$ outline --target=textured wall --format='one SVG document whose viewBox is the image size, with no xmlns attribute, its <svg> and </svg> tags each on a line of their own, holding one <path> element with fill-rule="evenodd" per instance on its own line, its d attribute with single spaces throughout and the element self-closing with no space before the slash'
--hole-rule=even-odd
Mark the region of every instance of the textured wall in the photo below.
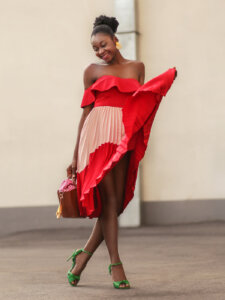
<svg viewBox="0 0 225 300">
<path fill-rule="evenodd" d="M 93 6 L 93 1 L 64 1 L 60 0 L 22 1 L 10 0 L 0 2 L 0 33 L 1 39 L 0 54 L 0 80 L 1 84 L 0 93 L 1 105 L 0 116 L 1 148 L 0 163 L 0 175 L 2 191 L 0 199 L 0 206 L 48 205 L 57 203 L 56 190 L 66 175 L 66 168 L 71 162 L 76 138 L 78 122 L 82 111 L 80 104 L 83 92 L 83 69 L 91 62 L 96 60 L 90 44 L 90 35 L 95 17 L 102 13 L 111 14 L 113 10 L 113 1 L 95 0 Z"/>
<path fill-rule="evenodd" d="M 142 164 L 142 197 L 143 201 L 162 200 L 225 199 L 225 193 L 224 177 L 225 171 L 225 161 L 224 157 L 225 149 L 225 105 L 223 87 L 224 82 L 225 52 L 225 20 L 224 16 L 225 4 L 224 0 L 190 0 L 186 1 L 172 0 L 138 0 L 139 17 L 140 45 L 139 49 L 140 57 L 146 64 L 146 80 L 157 75 L 174 66 L 178 69 L 179 75 L 168 95 L 163 99 L 152 128 L 149 146 Z"/>
</svg>

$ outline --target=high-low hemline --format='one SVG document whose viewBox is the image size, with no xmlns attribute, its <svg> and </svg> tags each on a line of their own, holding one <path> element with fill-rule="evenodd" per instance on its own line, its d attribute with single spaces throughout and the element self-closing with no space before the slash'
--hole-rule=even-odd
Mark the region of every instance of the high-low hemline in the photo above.
<svg viewBox="0 0 225 300">
<path fill-rule="evenodd" d="M 108 134 L 117 134 L 120 136 L 114 136 L 105 141 L 103 137 L 98 144 L 95 140 L 95 136 L 98 138 L 102 127 L 96 127 L 100 131 L 95 135 L 94 129 L 92 125 L 88 130 L 93 130 L 93 138 L 85 140 L 85 134 L 82 138 L 82 143 L 81 147 L 88 145 L 89 140 L 94 144 L 93 148 L 89 145 L 91 150 L 84 155 L 88 155 L 88 160 L 83 169 L 81 167 L 77 173 L 77 186 L 78 204 L 81 216 L 92 218 L 100 216 L 102 205 L 100 195 L 98 189 L 98 184 L 104 177 L 117 163 L 125 155 L 127 151 L 131 151 L 131 154 L 129 163 L 127 176 L 125 198 L 123 202 L 123 212 L 126 207 L 133 197 L 134 193 L 139 164 L 144 155 L 149 139 L 152 125 L 163 96 L 165 96 L 172 84 L 175 76 L 176 69 L 172 68 L 141 86 L 137 80 L 130 78 L 121 78 L 111 75 L 102 77 L 87 90 L 85 92 L 82 100 L 81 107 L 84 107 L 97 100 L 96 98 L 101 92 L 104 98 L 104 92 L 108 91 L 105 101 L 107 107 L 107 97 L 120 97 L 124 104 L 121 108 L 122 120 L 116 119 L 108 124 L 114 124 L 103 130 L 116 130 Z M 117 121 L 122 123 L 123 131 L 121 131 L 121 123 L 118 129 L 115 125 Z M 117 119 L 119 109 L 115 115 Z M 112 113 L 109 107 L 110 115 Z"/>
</svg>

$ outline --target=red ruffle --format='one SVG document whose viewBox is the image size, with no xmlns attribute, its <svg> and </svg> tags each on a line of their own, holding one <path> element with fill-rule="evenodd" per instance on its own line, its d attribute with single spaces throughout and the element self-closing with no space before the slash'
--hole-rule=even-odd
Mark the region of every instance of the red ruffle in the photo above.
<svg viewBox="0 0 225 300">
<path fill-rule="evenodd" d="M 133 95 L 134 98 L 138 93 L 143 92 L 152 92 L 158 94 L 165 97 L 172 84 L 174 80 L 176 70 L 175 66 L 174 68 L 171 68 L 165 72 L 154 78 L 150 80 L 143 85 L 139 87 Z"/>
<path fill-rule="evenodd" d="M 116 86 L 120 92 L 134 92 L 132 96 L 127 99 L 122 109 L 123 113 L 123 121 L 125 129 L 125 134 L 119 145 L 108 143 L 102 145 L 91 154 L 88 166 L 81 172 L 77 174 L 77 187 L 79 207 L 81 215 L 91 218 L 100 216 L 101 210 L 101 201 L 97 186 L 104 176 L 109 172 L 128 150 L 132 150 L 130 160 L 123 209 L 124 210 L 129 202 L 133 198 L 139 163 L 143 157 L 148 143 L 151 129 L 155 116 L 161 101 L 162 97 L 166 95 L 172 84 L 175 76 L 176 69 L 172 68 L 155 78 L 140 86 L 139 82 L 134 79 L 127 79 L 116 77 L 109 75 L 99 78 L 88 90 L 85 97 L 90 97 L 82 102 L 81 107 L 91 99 L 95 100 L 94 90 L 104 91 Z"/>
<path fill-rule="evenodd" d="M 136 91 L 140 87 L 140 83 L 135 79 L 131 78 L 122 78 L 111 75 L 105 75 L 97 79 L 89 88 L 84 91 L 84 94 L 82 99 L 81 106 L 82 108 L 94 102 L 96 97 L 95 92 L 96 91 L 105 91 L 115 87 L 122 93 L 131 93 Z"/>
<path fill-rule="evenodd" d="M 146 132 L 149 125 L 145 123 L 153 120 L 156 112 L 161 101 L 162 97 L 166 95 L 172 84 L 175 76 L 176 68 L 172 68 L 141 86 L 140 86 L 132 96 L 133 97 L 128 98 L 123 108 L 123 120 L 125 127 L 125 131 L 129 138 L 136 132 L 145 124 L 147 127 L 142 129 L 145 131 L 145 136 L 146 136 Z"/>
</svg>

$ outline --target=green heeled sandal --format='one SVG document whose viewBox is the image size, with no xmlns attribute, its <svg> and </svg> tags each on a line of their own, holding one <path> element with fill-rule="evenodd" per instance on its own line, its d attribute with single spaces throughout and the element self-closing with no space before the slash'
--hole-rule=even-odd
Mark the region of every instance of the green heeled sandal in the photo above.
<svg viewBox="0 0 225 300">
<path fill-rule="evenodd" d="M 84 252 L 90 255 L 94 254 L 92 253 L 87 251 L 82 248 L 80 249 L 75 249 L 77 250 L 73 252 L 71 256 L 67 258 L 67 262 L 68 261 L 72 258 L 72 262 L 73 262 L 72 266 L 68 272 L 67 273 L 67 277 L 69 282 L 71 286 L 76 286 L 78 283 L 80 279 L 80 275 L 76 275 L 71 272 L 74 267 L 76 263 L 76 257 L 79 253 Z M 76 280 L 77 282 L 77 284 L 73 284 L 72 282 Z"/>
<path fill-rule="evenodd" d="M 113 284 L 115 288 L 120 289 L 129 289 L 129 287 L 130 289 L 130 284 L 128 280 L 123 280 L 119 281 L 113 281 Z M 117 262 L 119 263 L 114 263 L 109 265 L 108 270 L 109 268 L 109 273 L 111 276 L 111 267 L 114 266 L 122 264 L 122 262 Z M 121 283 L 128 284 L 129 286 L 121 287 L 120 284 L 123 284 Z"/>
</svg>

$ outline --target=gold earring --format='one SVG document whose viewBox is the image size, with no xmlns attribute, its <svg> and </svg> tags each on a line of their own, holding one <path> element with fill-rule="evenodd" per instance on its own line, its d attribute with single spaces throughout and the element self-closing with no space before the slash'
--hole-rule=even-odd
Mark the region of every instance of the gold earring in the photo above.
<svg viewBox="0 0 225 300">
<path fill-rule="evenodd" d="M 118 50 L 122 48 L 121 44 L 117 41 L 116 43 L 116 47 Z"/>
</svg>

